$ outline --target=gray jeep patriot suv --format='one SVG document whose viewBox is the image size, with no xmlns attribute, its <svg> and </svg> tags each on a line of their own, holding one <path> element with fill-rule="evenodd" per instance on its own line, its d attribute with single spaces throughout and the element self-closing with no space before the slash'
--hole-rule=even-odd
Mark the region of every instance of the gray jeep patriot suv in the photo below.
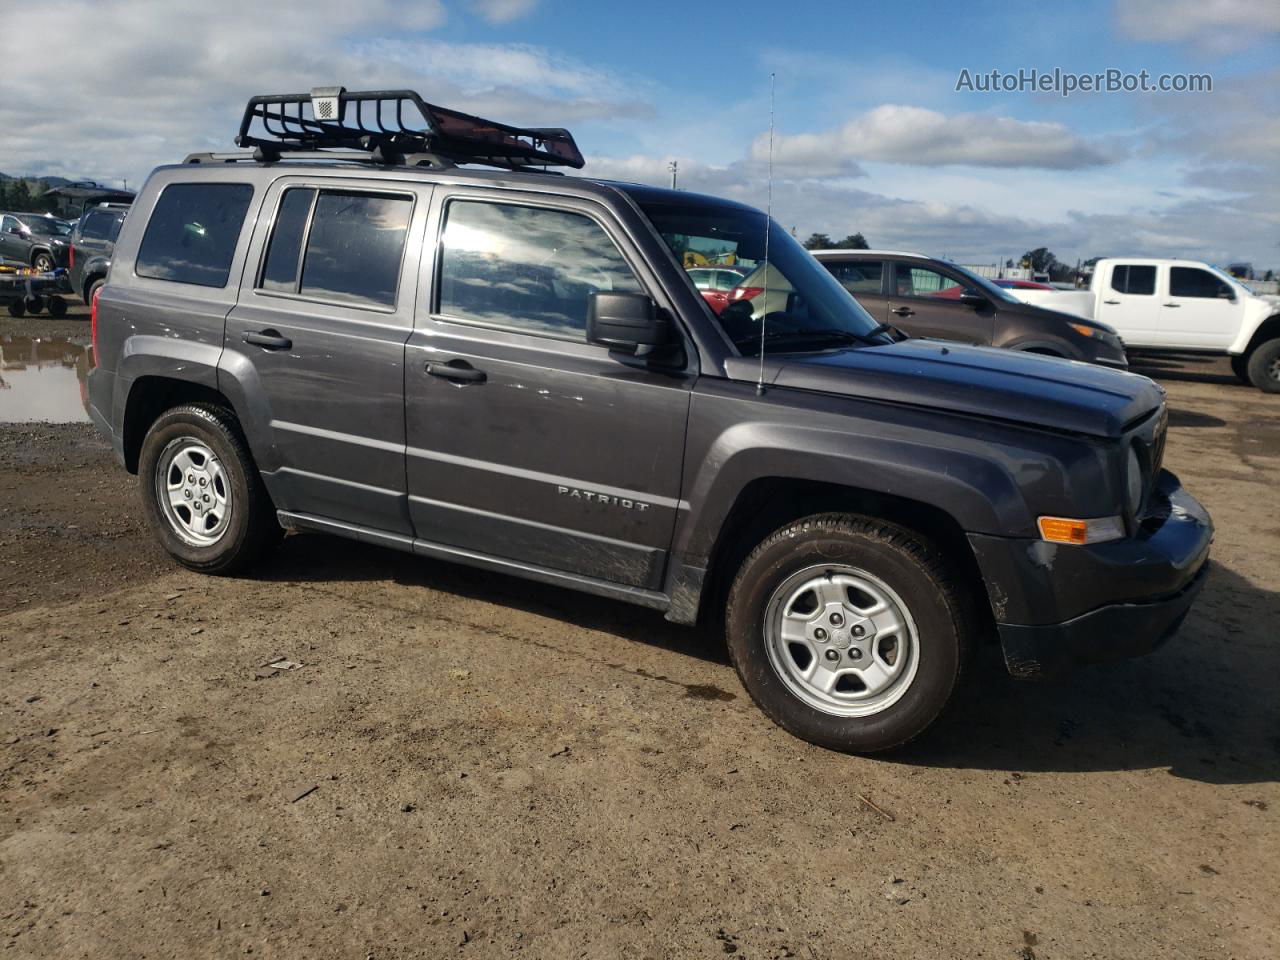
<svg viewBox="0 0 1280 960">
<path fill-rule="evenodd" d="M 1149 651 L 1175 631 L 1204 581 L 1212 527 L 1203 509 L 1161 465 L 1167 418 L 1162 390 L 1144 377 L 1054 358 L 893 336 L 779 226 L 748 205 L 683 192 L 559 175 L 542 168 L 583 164 L 566 130 L 514 128 L 435 107 L 408 91 L 357 93 L 327 88 L 250 100 L 234 153 L 197 155 L 152 173 L 121 230 L 107 282 L 95 299 L 90 414 L 139 483 L 145 512 L 163 546 L 183 565 L 212 574 L 244 570 L 289 529 L 335 534 L 658 608 L 676 623 L 723 620 L 729 652 L 743 684 L 764 712 L 799 738 L 860 753 L 894 747 L 920 734 L 948 704 L 973 646 L 998 636 L 1010 672 L 1028 678 Z M 761 265 L 761 286 L 715 312 L 681 266 L 692 260 Z"/>
</svg>

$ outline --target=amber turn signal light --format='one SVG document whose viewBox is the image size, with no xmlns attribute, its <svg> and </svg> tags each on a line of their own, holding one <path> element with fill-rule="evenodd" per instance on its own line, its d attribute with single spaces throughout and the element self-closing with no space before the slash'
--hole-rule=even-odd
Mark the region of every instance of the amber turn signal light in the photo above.
<svg viewBox="0 0 1280 960">
<path fill-rule="evenodd" d="M 1118 539 L 1124 536 L 1124 527 L 1120 517 L 1110 517 L 1087 520 L 1057 517 L 1041 516 L 1038 520 L 1039 531 L 1042 539 L 1048 542 L 1075 545 L 1082 545 Z"/>
</svg>

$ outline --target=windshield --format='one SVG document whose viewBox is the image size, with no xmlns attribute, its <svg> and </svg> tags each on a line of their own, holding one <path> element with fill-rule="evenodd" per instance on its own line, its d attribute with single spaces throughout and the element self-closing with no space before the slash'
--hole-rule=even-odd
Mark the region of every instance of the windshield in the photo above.
<svg viewBox="0 0 1280 960">
<path fill-rule="evenodd" d="M 1004 302 L 1017 303 L 1022 302 L 1007 289 L 956 264 L 948 262 L 947 267 L 969 282 L 975 290 L 982 292 Z"/>
<path fill-rule="evenodd" d="M 758 355 L 762 345 L 765 353 L 789 353 L 833 349 L 849 345 L 889 343 L 889 339 L 877 333 L 878 324 L 826 270 L 789 233 L 757 211 L 676 195 L 663 195 L 658 201 L 637 190 L 633 197 L 686 271 L 705 273 L 707 268 L 728 267 L 741 277 L 728 277 L 725 290 L 706 289 L 700 291 L 708 309 L 742 355 Z M 765 260 L 765 224 L 769 223 L 767 264 Z"/>
<path fill-rule="evenodd" d="M 70 231 L 69 226 L 58 220 L 42 217 L 32 217 L 23 221 L 33 234 L 52 237 L 68 235 Z"/>
<path fill-rule="evenodd" d="M 1240 288 L 1249 294 L 1254 295 L 1253 289 L 1240 279 L 1233 276 L 1213 266 L 1209 266 L 1210 271 L 1227 282 L 1230 286 Z"/>
</svg>

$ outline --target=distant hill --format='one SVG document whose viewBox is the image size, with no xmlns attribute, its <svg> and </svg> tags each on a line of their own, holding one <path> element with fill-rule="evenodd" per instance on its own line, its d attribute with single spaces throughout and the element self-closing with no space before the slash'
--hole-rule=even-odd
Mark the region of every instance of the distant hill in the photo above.
<svg viewBox="0 0 1280 960">
<path fill-rule="evenodd" d="M 53 176 L 11 175 L 0 171 L 0 180 L 25 180 L 29 182 L 36 182 L 44 185 L 46 189 L 75 182 L 66 178 Z"/>
</svg>

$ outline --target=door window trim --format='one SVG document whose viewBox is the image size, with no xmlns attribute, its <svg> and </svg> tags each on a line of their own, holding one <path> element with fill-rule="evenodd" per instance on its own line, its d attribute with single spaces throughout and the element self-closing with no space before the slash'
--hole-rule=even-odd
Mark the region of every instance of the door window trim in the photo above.
<svg viewBox="0 0 1280 960">
<path fill-rule="evenodd" d="M 602 349 L 607 349 L 586 340 L 585 332 L 580 336 L 543 331 L 524 326 L 486 322 L 444 313 L 439 310 L 443 273 L 442 266 L 445 250 L 444 237 L 450 205 L 455 202 L 479 202 L 509 206 L 518 206 L 579 215 L 589 219 L 598 226 L 627 265 L 641 291 L 661 306 L 661 300 L 654 295 L 641 270 L 637 269 L 636 262 L 604 220 L 593 211 L 579 206 L 531 199 L 524 196 L 506 197 L 467 191 L 445 191 L 438 200 L 434 256 L 432 260 L 432 274 L 428 303 L 428 317 L 434 322 L 532 337 L 541 340 L 552 340 Z"/>
<path fill-rule="evenodd" d="M 406 262 L 418 197 L 412 189 L 383 189 L 299 180 L 286 182 L 276 195 L 264 242 L 259 256 L 252 289 L 253 295 L 294 302 L 299 302 L 394 316 L 399 312 Z M 329 299 L 300 293 L 300 285 L 316 209 L 321 193 L 325 191 L 409 200 L 410 204 L 406 224 L 397 279 L 395 300 L 389 305 Z M 295 189 L 308 189 L 314 191 L 300 244 L 295 274 L 293 292 L 269 290 L 261 286 L 277 225 L 281 206 L 287 193 Z"/>
</svg>

